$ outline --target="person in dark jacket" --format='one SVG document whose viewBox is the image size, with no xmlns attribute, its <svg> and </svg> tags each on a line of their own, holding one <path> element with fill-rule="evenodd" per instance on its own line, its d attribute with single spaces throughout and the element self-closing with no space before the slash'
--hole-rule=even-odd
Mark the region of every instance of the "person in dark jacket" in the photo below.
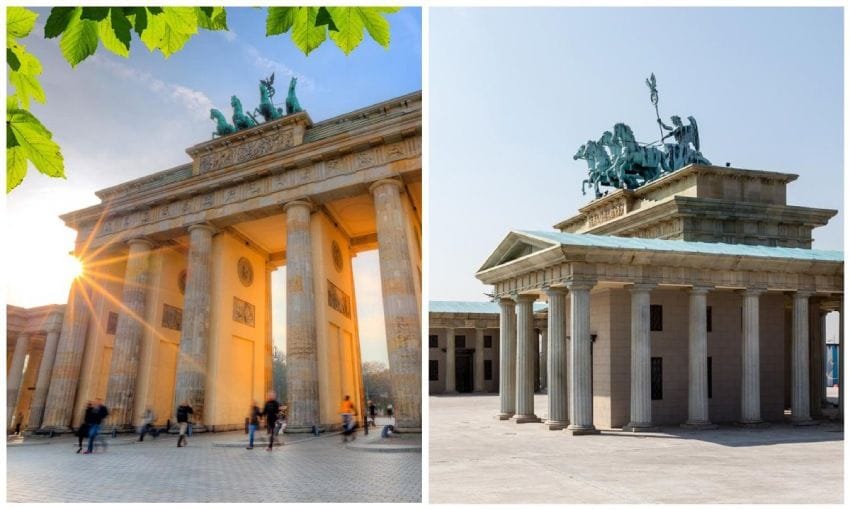
<svg viewBox="0 0 850 510">
<path fill-rule="evenodd" d="M 266 450 L 268 451 L 272 451 L 275 436 L 277 419 L 280 411 L 280 404 L 276 399 L 276 395 L 274 391 L 270 391 L 267 395 L 267 400 L 264 406 L 263 415 L 265 416 L 267 429 L 269 437 L 269 445 Z"/>
<path fill-rule="evenodd" d="M 89 454 L 93 453 L 93 446 L 94 440 L 99 434 L 102 422 L 109 414 L 107 407 L 103 403 L 102 399 L 97 398 L 93 407 L 91 413 L 87 413 L 87 417 L 86 421 L 88 425 L 88 444 L 86 452 L 83 454 Z M 106 441 L 101 437 L 100 442 L 104 450 L 106 450 Z"/>
<path fill-rule="evenodd" d="M 177 409 L 176 415 L 179 428 L 178 447 L 184 446 L 187 442 L 187 433 L 189 422 L 189 415 L 193 415 L 193 408 L 184 400 Z"/>
<path fill-rule="evenodd" d="M 369 415 L 371 418 L 371 423 L 374 427 L 375 425 L 375 420 L 377 413 L 377 408 L 375 404 L 370 400 L 368 403 L 368 407 Z"/>
<path fill-rule="evenodd" d="M 83 440 L 88 438 L 89 428 L 89 423 L 94 419 L 90 416 L 94 411 L 93 403 L 89 400 L 86 404 L 86 407 L 84 413 L 84 418 L 77 431 L 78 445 L 78 449 L 76 453 L 79 454 L 82 452 L 83 445 L 82 447 Z"/>
<path fill-rule="evenodd" d="M 259 425 L 260 415 L 261 417 L 262 413 L 258 407 L 256 401 L 252 401 L 250 410 L 249 425 L 249 446 L 245 449 L 253 449 L 254 441 L 254 435 Z"/>
</svg>

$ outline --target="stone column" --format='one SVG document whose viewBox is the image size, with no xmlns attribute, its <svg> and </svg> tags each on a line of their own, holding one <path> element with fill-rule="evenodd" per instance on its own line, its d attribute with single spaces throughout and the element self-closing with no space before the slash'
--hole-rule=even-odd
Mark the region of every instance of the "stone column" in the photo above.
<svg viewBox="0 0 850 510">
<path fill-rule="evenodd" d="M 311 233 L 311 216 L 314 208 L 310 202 L 298 200 L 285 204 L 287 236 L 286 271 L 287 382 L 289 407 L 289 424 L 291 429 L 297 431 L 308 431 L 314 426 L 320 426 L 318 363 L 318 351 L 315 318 L 314 278 Z"/>
<path fill-rule="evenodd" d="M 398 180 L 380 180 L 370 186 L 375 206 L 380 268 L 389 363 L 392 385 L 392 395 L 397 427 L 402 430 L 421 431 L 421 341 L 420 312 L 416 291 L 416 274 L 411 262 L 406 224 L 406 212 L 402 203 L 400 194 L 404 184 Z"/>
<path fill-rule="evenodd" d="M 565 428 L 569 423 L 567 391 L 566 340 L 566 311 L 565 302 L 566 288 L 549 287 L 545 289 L 548 299 L 548 346 L 544 343 L 543 352 L 550 354 L 546 360 L 548 365 L 545 372 L 549 378 L 547 382 L 548 406 L 548 418 L 546 424 L 550 430 L 559 430 Z"/>
<path fill-rule="evenodd" d="M 630 421 L 623 429 L 634 432 L 653 430 L 658 430 L 652 425 L 651 412 L 651 351 L 650 328 L 650 292 L 655 284 L 635 284 L 630 287 L 631 301 L 631 382 Z"/>
<path fill-rule="evenodd" d="M 740 424 L 748 426 L 762 425 L 760 402 L 760 365 L 759 310 L 759 298 L 764 289 L 746 289 L 742 294 L 742 350 L 741 405 L 741 415 Z"/>
<path fill-rule="evenodd" d="M 207 418 L 204 414 L 208 351 L 210 331 L 211 295 L 212 278 L 211 265 L 211 251 L 214 228 L 207 224 L 197 224 L 189 227 L 189 249 L 180 344 L 177 363 L 174 401 L 171 412 L 175 412 L 178 406 L 186 401 L 193 409 L 192 420 L 196 429 L 201 429 Z"/>
<path fill-rule="evenodd" d="M 541 330 L 534 329 L 533 334 L 533 344 L 531 350 L 531 354 L 533 362 L 533 389 L 535 393 L 540 389 L 540 343 Z"/>
<path fill-rule="evenodd" d="M 36 386 L 30 406 L 30 413 L 27 430 L 32 431 L 38 430 L 41 426 L 52 371 L 62 325 L 62 312 L 53 312 L 48 319 L 46 329 L 46 335 L 44 351 L 37 378 Z"/>
<path fill-rule="evenodd" d="M 548 362 L 547 358 L 548 348 L 548 327 L 542 331 L 541 345 L 539 365 L 540 367 L 540 389 L 548 392 Z"/>
<path fill-rule="evenodd" d="M 272 283 L 272 273 L 276 268 L 267 262 L 265 268 L 265 301 L 266 305 L 265 322 L 266 334 L 265 339 L 264 362 L 264 389 L 266 393 L 275 389 L 274 388 L 273 361 L 274 352 L 272 326 L 273 322 Z M 277 397 L 282 398 L 282 395 Z"/>
<path fill-rule="evenodd" d="M 484 392 L 484 329 L 478 327 L 475 332 L 474 371 L 474 392 Z"/>
<path fill-rule="evenodd" d="M 843 345 L 844 331 L 843 304 L 843 295 L 840 299 L 838 324 L 839 332 L 839 343 L 838 356 L 837 360 L 839 364 L 839 419 L 843 422 L 843 400 L 844 393 L 843 389 L 845 385 L 844 372 L 844 349 Z"/>
<path fill-rule="evenodd" d="M 73 281 L 54 360 L 41 428 L 64 432 L 70 431 L 70 426 L 74 410 L 74 399 L 77 391 L 83 354 L 86 346 L 86 339 L 91 310 L 91 304 L 86 287 L 79 278 Z"/>
<path fill-rule="evenodd" d="M 536 356 L 533 352 L 535 330 L 533 326 L 533 305 L 536 296 L 524 295 L 518 295 L 516 299 L 517 306 L 516 323 L 516 351 L 517 355 L 516 366 L 516 413 L 514 417 L 517 423 L 540 422 L 539 418 L 534 413 L 534 360 Z"/>
<path fill-rule="evenodd" d="M 456 393 L 456 354 L 455 331 L 453 328 L 446 328 L 446 352 L 445 393 L 449 394 Z"/>
<path fill-rule="evenodd" d="M 809 391 L 809 327 L 808 322 L 810 292 L 798 291 L 792 295 L 793 306 L 792 311 L 792 344 L 791 369 L 792 373 L 791 398 L 791 419 L 793 423 L 803 425 L 812 423 L 810 412 Z"/>
<path fill-rule="evenodd" d="M 516 371 L 515 360 L 516 353 L 515 302 L 509 298 L 501 298 L 499 302 L 500 308 L 500 383 L 499 387 L 500 401 L 500 412 L 498 416 L 501 420 L 507 420 L 515 414 L 515 375 Z"/>
<path fill-rule="evenodd" d="M 822 417 L 822 395 L 825 391 L 824 374 L 824 362 L 825 336 L 824 326 L 825 316 L 825 312 L 820 309 L 820 302 L 816 299 L 812 299 L 810 305 L 810 318 L 809 327 L 810 335 L 809 339 L 810 343 L 810 368 L 809 372 L 810 396 L 810 416 L 814 418 L 817 417 Z"/>
<path fill-rule="evenodd" d="M 569 380 L 569 405 L 571 422 L 567 428 L 573 435 L 600 433 L 593 425 L 593 393 L 591 373 L 592 367 L 590 324 L 590 291 L 594 284 L 589 282 L 579 281 L 571 281 L 567 283 L 570 294 L 570 331 L 571 329 Z"/>
<path fill-rule="evenodd" d="M 681 426 L 685 428 L 702 429 L 714 429 L 718 427 L 712 424 L 709 419 L 708 385 L 707 374 L 707 311 L 706 298 L 709 288 L 695 286 L 690 291 L 689 329 L 688 420 Z"/>
<path fill-rule="evenodd" d="M 105 403 L 110 413 L 108 422 L 120 430 L 133 430 L 133 421 L 134 400 L 139 362 L 139 352 L 143 334 L 149 274 L 149 256 L 153 246 L 150 241 L 143 239 L 133 239 L 128 242 L 129 250 L 126 266 L 121 306 L 119 311 L 110 369 Z"/>
<path fill-rule="evenodd" d="M 23 369 L 25 360 L 29 346 L 29 338 L 30 334 L 27 332 L 21 332 L 17 338 L 7 383 L 7 427 L 11 427 L 11 421 L 15 411 L 18 401 L 19 393 L 23 377 Z"/>
</svg>

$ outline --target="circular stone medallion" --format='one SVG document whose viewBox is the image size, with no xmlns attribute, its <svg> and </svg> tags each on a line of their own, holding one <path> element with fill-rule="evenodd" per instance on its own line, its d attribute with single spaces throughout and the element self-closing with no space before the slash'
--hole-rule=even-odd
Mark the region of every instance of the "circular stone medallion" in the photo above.
<svg viewBox="0 0 850 510">
<path fill-rule="evenodd" d="M 338 272 L 342 272 L 343 268 L 343 259 L 340 247 L 336 241 L 332 241 L 332 257 L 334 266 Z"/>
<path fill-rule="evenodd" d="M 253 269 L 250 262 L 246 258 L 242 257 L 238 260 L 237 268 L 239 279 L 242 284 L 247 287 L 251 285 L 253 281 Z"/>
</svg>

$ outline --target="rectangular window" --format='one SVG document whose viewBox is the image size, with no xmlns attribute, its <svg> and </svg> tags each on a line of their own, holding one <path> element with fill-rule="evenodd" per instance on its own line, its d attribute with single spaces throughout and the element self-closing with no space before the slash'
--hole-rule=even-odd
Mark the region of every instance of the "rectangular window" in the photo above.
<svg viewBox="0 0 850 510">
<path fill-rule="evenodd" d="M 485 335 L 484 338 L 484 348 L 487 349 L 491 349 L 492 347 L 492 336 L 490 335 Z"/>
<path fill-rule="evenodd" d="M 651 400 L 663 400 L 662 381 L 662 357 L 651 357 Z"/>
<path fill-rule="evenodd" d="M 466 347 L 465 342 L 465 335 L 456 335 L 455 338 L 455 348 L 458 349 L 462 349 Z"/>
<path fill-rule="evenodd" d="M 663 312 L 662 305 L 650 305 L 650 331 L 663 331 Z"/>
<path fill-rule="evenodd" d="M 492 360 L 484 360 L 484 380 L 488 381 L 492 380 Z"/>
<path fill-rule="evenodd" d="M 707 332 L 712 332 L 712 308 L 711 306 L 707 306 L 706 310 L 707 314 L 706 319 L 707 328 Z"/>
<path fill-rule="evenodd" d="M 438 348 L 438 335 L 429 335 L 429 348 Z"/>
<path fill-rule="evenodd" d="M 708 398 L 711 399 L 712 397 L 712 357 L 707 357 L 707 378 Z"/>
<path fill-rule="evenodd" d="M 439 377 L 438 360 L 429 360 L 429 381 L 438 381 Z"/>
</svg>

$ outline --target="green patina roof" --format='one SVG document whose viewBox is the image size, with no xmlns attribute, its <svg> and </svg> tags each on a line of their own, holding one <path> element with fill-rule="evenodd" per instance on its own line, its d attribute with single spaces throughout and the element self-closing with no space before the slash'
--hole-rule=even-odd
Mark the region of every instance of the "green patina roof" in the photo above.
<svg viewBox="0 0 850 510">
<path fill-rule="evenodd" d="M 490 302 L 456 301 L 429 301 L 429 311 L 437 313 L 478 313 L 497 314 L 501 311 L 498 303 Z M 540 312 L 545 311 L 547 307 L 545 303 L 534 303 L 534 312 Z"/>
<path fill-rule="evenodd" d="M 520 234 L 536 237 L 563 245 L 596 247 L 605 248 L 675 252 L 714 255 L 765 257 L 787 259 L 843 262 L 843 251 L 796 248 L 774 247 L 752 245 L 702 242 L 656 239 L 637 238 L 543 231 L 515 231 Z"/>
</svg>

